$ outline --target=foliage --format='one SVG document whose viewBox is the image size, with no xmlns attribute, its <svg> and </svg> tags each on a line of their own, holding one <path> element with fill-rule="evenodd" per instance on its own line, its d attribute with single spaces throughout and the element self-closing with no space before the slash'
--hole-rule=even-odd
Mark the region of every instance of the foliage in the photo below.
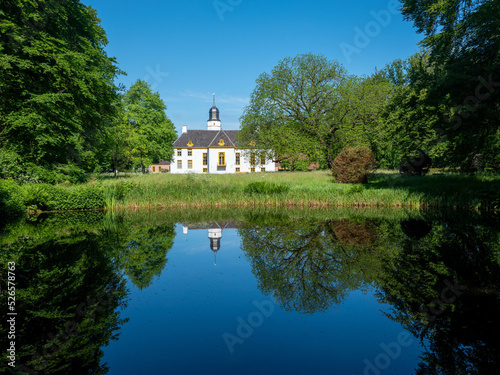
<svg viewBox="0 0 500 375">
<path fill-rule="evenodd" d="M 23 203 L 22 190 L 15 181 L 11 180 L 0 180 L 0 223 L 7 221 L 8 219 L 12 219 L 20 216 L 24 213 L 26 208 Z"/>
<path fill-rule="evenodd" d="M 250 194 L 279 194 L 284 193 L 290 190 L 289 186 L 282 184 L 278 184 L 270 182 L 264 181 L 260 181 L 256 182 L 249 183 L 245 188 L 245 193 Z"/>
<path fill-rule="evenodd" d="M 402 11 L 405 18 L 413 22 L 419 31 L 426 35 L 422 43 L 429 53 L 428 64 L 429 70 L 421 72 L 420 79 L 411 79 L 412 86 L 417 93 L 423 93 L 420 103 L 434 115 L 428 120 L 428 125 L 439 134 L 439 142 L 444 141 L 448 144 L 449 151 L 446 155 L 446 165 L 459 168 L 463 171 L 470 171 L 475 155 L 482 154 L 486 156 L 485 168 L 490 168 L 495 165 L 495 159 L 500 153 L 500 134 L 498 124 L 500 109 L 500 91 L 498 85 L 500 66 L 500 19 L 494 15 L 500 14 L 500 5 L 499 1 L 480 0 L 476 1 L 460 0 L 423 1 L 411 0 L 402 0 Z M 433 160 L 435 156 L 429 153 Z"/>
<path fill-rule="evenodd" d="M 478 196 L 481 201 L 481 207 L 486 208 L 500 209 L 500 183 L 489 186 L 485 186 L 478 192 Z"/>
<path fill-rule="evenodd" d="M 401 160 L 399 170 L 402 175 L 409 176 L 421 176 L 426 174 L 429 172 L 431 165 L 431 161 L 430 157 L 426 154 L 421 151 L 418 155 L 406 156 Z"/>
<path fill-rule="evenodd" d="M 107 139 L 109 120 L 114 117 L 117 94 L 114 79 L 120 73 L 113 58 L 108 57 L 104 49 L 107 43 L 106 36 L 94 9 L 75 0 L 45 0 L 31 1 L 12 0 L 0 2 L 0 147 L 3 154 L 7 153 L 15 164 L 3 171 L 12 177 L 25 174 L 29 180 L 36 178 L 43 181 L 52 182 L 50 177 L 42 176 L 36 167 L 53 171 L 53 166 L 75 165 L 87 171 L 93 171 L 97 164 L 104 162 L 103 145 Z M 68 170 L 60 170 L 64 175 Z"/>
<path fill-rule="evenodd" d="M 138 79 L 123 96 L 123 104 L 120 117 L 113 130 L 115 141 L 113 152 L 113 159 L 114 169 L 122 168 L 128 164 L 140 168 L 144 173 L 147 165 L 160 160 L 171 160 L 173 153 L 172 143 L 177 139 L 173 124 L 167 117 L 165 113 L 166 107 L 158 92 L 152 92 L 150 85 L 146 82 Z"/>
<path fill-rule="evenodd" d="M 49 200 L 49 193 L 50 189 L 49 185 L 43 184 L 27 184 L 23 188 L 24 199 L 23 200 L 25 205 L 32 209 L 37 210 L 45 210 L 49 209 L 50 205 Z"/>
<path fill-rule="evenodd" d="M 298 159 L 293 161 L 292 168 L 293 166 L 292 170 L 297 171 L 308 171 L 311 163 L 311 159 L 306 157 L 299 157 Z"/>
<path fill-rule="evenodd" d="M 50 186 L 49 189 L 50 202 L 48 204 L 48 209 L 51 210 L 63 211 L 68 210 L 86 210 L 101 209 L 105 207 L 103 189 L 104 188 L 92 185 L 78 185 L 66 188 L 57 186 Z"/>
<path fill-rule="evenodd" d="M 327 157 L 333 162 L 334 149 L 337 140 L 336 133 L 344 123 L 342 120 L 350 109 L 347 96 L 354 83 L 354 78 L 348 75 L 345 69 L 336 61 L 329 61 L 324 57 L 311 54 L 305 54 L 290 58 L 285 58 L 274 67 L 271 73 L 262 73 L 257 80 L 257 85 L 251 96 L 250 104 L 245 110 L 241 120 L 242 126 L 239 136 L 239 144 L 248 145 L 254 140 L 260 150 L 274 150 L 275 160 L 290 159 L 297 160 L 301 154 L 316 160 Z"/>
<path fill-rule="evenodd" d="M 332 174 L 336 181 L 340 183 L 368 183 L 368 175 L 375 170 L 376 162 L 375 158 L 370 149 L 364 148 L 344 148 L 335 159 L 332 168 Z"/>
<path fill-rule="evenodd" d="M 433 85 L 433 79 L 438 69 L 430 62 L 430 58 L 427 52 L 423 50 L 405 60 L 396 60 L 389 64 L 376 74 L 381 79 L 385 79 L 393 85 L 391 94 L 380 114 L 379 126 L 375 129 L 374 140 L 374 149 L 381 166 L 385 168 L 398 168 L 402 158 L 417 153 L 422 150 L 441 165 L 446 165 L 450 150 L 450 145 L 435 126 L 441 115 L 439 107 L 434 104 L 428 103 L 429 93 L 429 87 Z"/>
</svg>

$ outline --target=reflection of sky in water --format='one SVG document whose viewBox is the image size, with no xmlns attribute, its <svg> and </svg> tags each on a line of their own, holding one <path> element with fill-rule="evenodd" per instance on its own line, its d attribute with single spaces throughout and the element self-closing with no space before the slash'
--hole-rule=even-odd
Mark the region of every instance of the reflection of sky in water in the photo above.
<svg viewBox="0 0 500 375">
<path fill-rule="evenodd" d="M 253 302 L 271 300 L 259 291 L 258 282 L 252 272 L 251 265 L 240 248 L 240 241 L 236 229 L 224 229 L 215 266 L 207 229 L 190 230 L 184 235 L 182 225 L 177 225 L 174 247 L 168 253 L 168 262 L 160 277 L 155 279 L 151 286 L 141 291 L 129 282 L 128 287 L 131 292 L 129 304 L 123 315 L 131 320 L 122 327 L 119 341 L 113 341 L 105 350 L 104 362 L 108 362 L 111 374 L 308 374 L 363 374 L 366 366 L 365 359 L 372 362 L 383 352 L 380 345 L 394 342 L 403 330 L 400 325 L 386 318 L 381 311 L 388 312 L 389 306 L 378 303 L 371 289 L 367 292 L 352 291 L 339 306 L 333 306 L 326 312 L 309 315 L 285 310 L 274 304 L 274 312 L 259 325 L 242 344 L 236 343 L 232 355 L 222 337 L 226 332 L 236 336 L 240 318 L 247 321 L 248 315 L 258 311 Z M 417 365 L 421 347 L 412 335 L 413 343 L 410 347 L 404 347 L 398 357 L 390 360 L 390 366 L 380 373 L 411 374 Z M 366 374 L 377 374 L 372 369 Z"/>
</svg>

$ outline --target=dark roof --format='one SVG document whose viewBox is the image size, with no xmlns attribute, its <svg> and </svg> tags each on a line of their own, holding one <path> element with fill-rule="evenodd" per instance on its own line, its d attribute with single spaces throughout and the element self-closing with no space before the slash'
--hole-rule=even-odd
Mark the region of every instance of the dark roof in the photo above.
<svg viewBox="0 0 500 375">
<path fill-rule="evenodd" d="M 208 121 L 214 121 L 213 115 L 214 111 L 216 115 L 215 121 L 220 121 L 220 113 L 218 108 L 214 104 L 212 108 L 209 111 L 209 117 Z"/>
<path fill-rule="evenodd" d="M 222 147 L 236 147 L 236 138 L 239 131 L 237 130 L 222 130 L 218 131 L 208 130 L 188 130 L 187 132 L 182 134 L 173 144 L 173 148 L 200 147 L 206 148 L 211 147 L 221 147 L 219 143 L 221 139 L 225 142 Z M 189 141 L 192 141 L 192 146 L 188 146 Z"/>
</svg>

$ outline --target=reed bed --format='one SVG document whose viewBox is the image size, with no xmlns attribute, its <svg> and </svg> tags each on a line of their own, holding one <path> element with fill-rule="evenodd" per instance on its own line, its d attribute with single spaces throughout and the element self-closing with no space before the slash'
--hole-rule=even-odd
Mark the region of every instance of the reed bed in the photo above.
<svg viewBox="0 0 500 375">
<path fill-rule="evenodd" d="M 312 172 L 290 172 L 218 175 L 206 175 L 190 174 L 186 175 L 166 174 L 133 175 L 122 178 L 98 180 L 94 182 L 104 187 L 108 197 L 113 197 L 111 208 L 175 208 L 244 207 L 320 208 L 339 207 L 370 208 L 410 208 L 415 209 L 432 208 L 481 209 L 495 209 L 496 196 L 500 190 L 500 175 L 490 175 L 468 176 L 449 173 L 407 178 L 401 177 L 396 173 L 384 172 L 373 175 L 368 184 L 362 185 L 341 184 L 335 183 L 329 172 L 322 171 Z M 262 189 L 251 189 L 247 187 L 258 184 Z"/>
</svg>

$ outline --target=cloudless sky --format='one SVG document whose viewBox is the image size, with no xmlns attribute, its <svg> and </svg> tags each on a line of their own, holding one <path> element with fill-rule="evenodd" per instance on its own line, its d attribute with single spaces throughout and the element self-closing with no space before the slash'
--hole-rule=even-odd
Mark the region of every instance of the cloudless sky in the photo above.
<svg viewBox="0 0 500 375">
<path fill-rule="evenodd" d="M 255 86 L 255 81 L 261 73 L 270 71 L 282 59 L 304 53 L 320 54 L 331 60 L 338 60 L 351 74 L 368 75 L 396 58 L 407 58 L 418 50 L 422 35 L 417 33 L 411 22 L 403 21 L 400 12 L 393 10 L 401 4 L 395 0 L 140 0 L 81 0 L 96 9 L 109 41 L 106 49 L 109 56 L 116 57 L 119 67 L 128 75 L 119 77 L 118 82 L 128 87 L 138 79 L 147 80 L 167 105 L 167 115 L 174 123 L 179 134 L 183 124 L 190 129 L 205 129 L 209 110 L 212 104 L 212 93 L 216 93 L 217 105 L 221 113 L 222 128 L 228 130 L 239 129 L 239 120 Z"/>
</svg>

